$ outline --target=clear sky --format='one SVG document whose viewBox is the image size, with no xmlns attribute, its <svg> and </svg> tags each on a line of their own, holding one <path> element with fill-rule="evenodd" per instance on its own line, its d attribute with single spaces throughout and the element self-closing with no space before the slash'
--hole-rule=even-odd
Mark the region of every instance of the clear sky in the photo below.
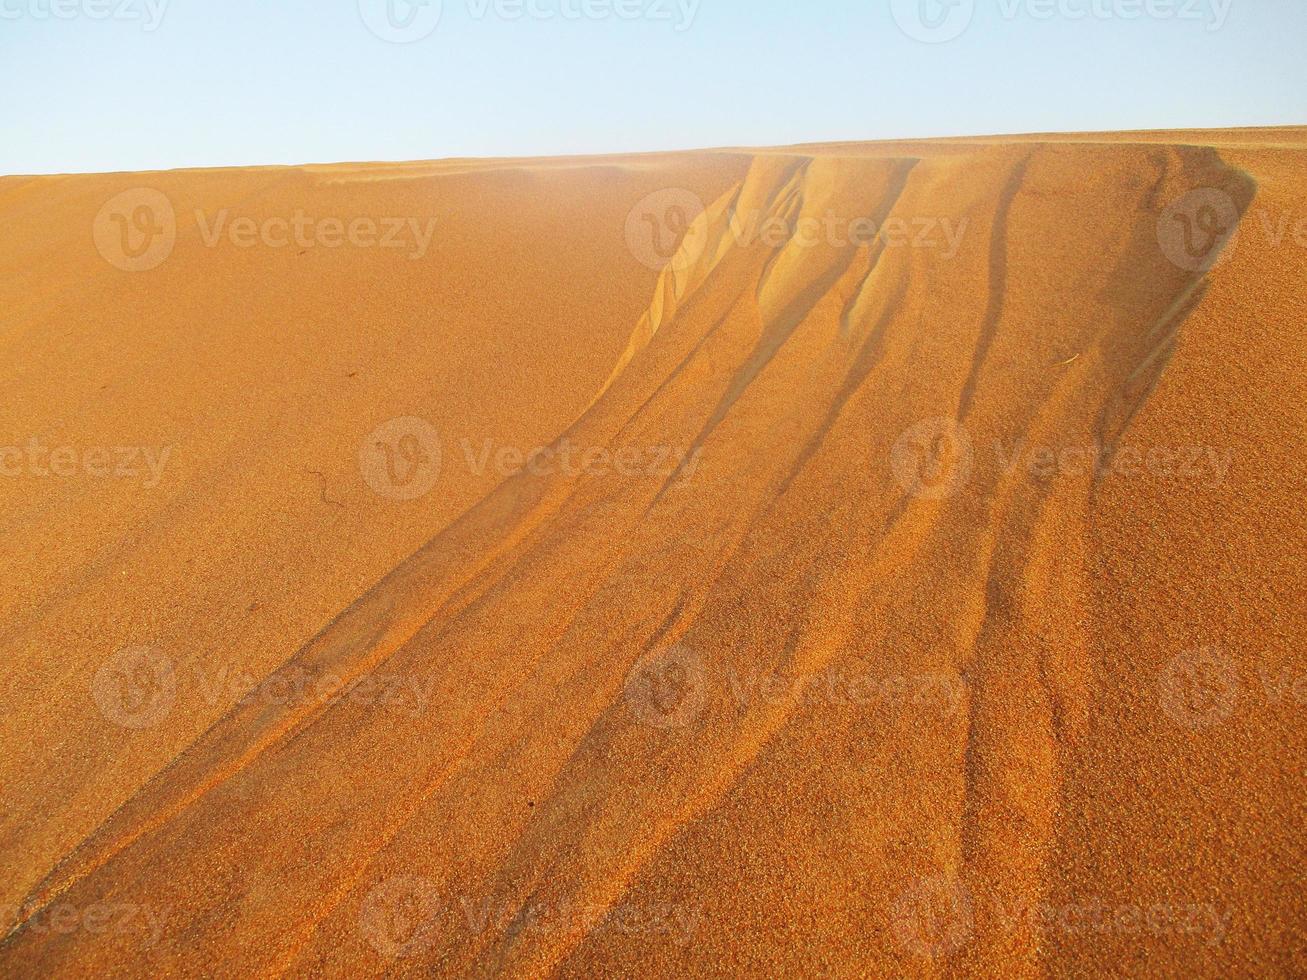
<svg viewBox="0 0 1307 980">
<path fill-rule="evenodd" d="M 1307 123 L 1307 3 L 1302 0 L 428 0 L 415 8 L 406 0 L 0 0 L 0 174 L 130 170 L 198 166 L 579 153 L 963 134 Z"/>
</svg>

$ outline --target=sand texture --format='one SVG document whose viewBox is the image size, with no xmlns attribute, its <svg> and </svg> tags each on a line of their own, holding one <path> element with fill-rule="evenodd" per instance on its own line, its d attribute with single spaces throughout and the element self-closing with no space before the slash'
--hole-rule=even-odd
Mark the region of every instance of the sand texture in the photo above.
<svg viewBox="0 0 1307 980">
<path fill-rule="evenodd" d="M 0 179 L 0 650 L 0 910 L 0 976 L 710 976 L 1245 977 L 1307 973 L 1307 532 L 1307 129 L 1276 129 L 868 143 L 601 158 L 459 161 Z M 235 218 L 435 219 L 427 248 L 371 245 L 212 237 L 220 212 Z M 157 265 L 114 242 L 136 228 L 142 189 L 169 202 L 176 231 Z"/>
</svg>

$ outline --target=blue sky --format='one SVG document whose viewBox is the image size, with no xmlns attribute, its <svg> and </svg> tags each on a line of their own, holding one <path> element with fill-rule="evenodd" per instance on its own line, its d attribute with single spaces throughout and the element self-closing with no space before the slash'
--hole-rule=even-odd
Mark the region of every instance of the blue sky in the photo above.
<svg viewBox="0 0 1307 980">
<path fill-rule="evenodd" d="M 198 166 L 603 152 L 963 134 L 1307 123 L 1307 4 L 1300 0 L 432 0 L 413 8 L 404 0 L 0 0 L 0 174 L 130 170 Z"/>
</svg>

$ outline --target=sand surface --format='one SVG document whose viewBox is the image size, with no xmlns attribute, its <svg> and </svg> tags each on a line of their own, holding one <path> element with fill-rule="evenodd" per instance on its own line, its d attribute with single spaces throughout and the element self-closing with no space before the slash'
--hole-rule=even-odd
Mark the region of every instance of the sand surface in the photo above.
<svg viewBox="0 0 1307 980">
<path fill-rule="evenodd" d="M 0 179 L 0 651 L 0 935 L 0 976 L 1292 976 L 1307 972 L 1307 616 L 1303 493 L 1307 480 L 1307 129 L 928 140 L 597 158 L 344 165 Z M 397 220 L 396 247 L 321 223 Z"/>
</svg>

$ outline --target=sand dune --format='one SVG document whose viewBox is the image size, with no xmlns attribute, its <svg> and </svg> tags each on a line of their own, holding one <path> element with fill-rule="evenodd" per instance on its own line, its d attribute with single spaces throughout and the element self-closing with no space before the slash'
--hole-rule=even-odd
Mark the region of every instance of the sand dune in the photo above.
<svg viewBox="0 0 1307 980">
<path fill-rule="evenodd" d="M 852 144 L 550 161 L 476 161 L 0 179 L 4 425 L 4 653 L 0 829 L 4 975 L 815 975 L 1292 975 L 1306 968 L 1303 803 L 1307 755 L 1301 502 L 1307 354 L 1307 130 L 1238 131 Z M 165 259 L 114 253 L 141 213 L 129 206 L 105 233 L 105 203 L 142 187 L 166 197 L 176 237 Z M 295 238 L 295 216 L 373 221 L 376 235 L 340 245 Z M 90 450 L 138 447 L 136 476 L 96 478 Z M 221 212 L 261 229 L 247 245 L 213 228 Z"/>
</svg>

